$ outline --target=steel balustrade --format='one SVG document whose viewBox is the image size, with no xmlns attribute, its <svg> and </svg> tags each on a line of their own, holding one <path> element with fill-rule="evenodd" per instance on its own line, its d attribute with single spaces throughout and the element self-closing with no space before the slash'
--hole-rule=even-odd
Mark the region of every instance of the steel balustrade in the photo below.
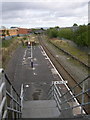
<svg viewBox="0 0 90 120">
<path fill-rule="evenodd" d="M 85 83 L 90 77 L 90 76 L 89 76 L 84 79 L 84 80 L 80 82 L 71 89 L 66 92 L 67 93 L 62 94 L 62 93 L 59 88 L 59 86 L 55 83 L 53 81 L 53 83 L 50 88 L 48 95 L 48 99 L 53 99 L 51 98 L 55 99 L 57 106 L 61 113 L 62 112 L 63 112 L 67 110 L 76 108 L 81 107 L 81 113 L 83 116 L 83 106 L 85 106 L 90 105 L 90 101 L 85 102 L 84 100 L 85 98 L 85 94 L 89 95 L 90 89 L 90 88 L 85 89 Z M 21 118 L 23 105 L 24 89 L 24 87 L 22 83 L 21 90 L 21 94 L 19 95 L 14 88 L 7 76 L 4 72 L 4 70 L 1 75 L 0 82 L 0 120 L 3 118 Z M 73 101 L 71 102 L 75 101 L 76 98 L 77 100 L 77 96 L 78 97 L 81 96 L 82 98 L 81 104 L 80 102 L 79 104 L 72 106 L 66 106 L 62 107 L 62 105 L 65 105 L 67 103 Z M 73 94 L 75 93 L 75 89 L 79 86 L 81 86 L 82 84 L 82 92 L 81 90 L 79 94 Z M 70 92 L 72 92 L 71 97 L 65 100 L 66 99 L 64 99 L 66 95 L 70 94 Z"/>
<path fill-rule="evenodd" d="M 84 79 L 84 80 L 80 82 L 71 89 L 70 89 L 66 92 L 64 94 L 60 93 L 61 91 L 57 85 L 56 85 L 54 81 L 53 82 L 53 83 L 50 88 L 48 95 L 48 99 L 52 99 L 51 98 L 55 99 L 55 100 L 60 111 L 60 112 L 64 112 L 66 110 L 72 109 L 76 108 L 81 107 L 81 115 L 83 115 L 83 113 L 86 114 L 82 111 L 84 111 L 83 106 L 88 106 L 86 105 L 90 106 L 90 101 L 89 100 L 86 102 L 84 101 L 85 97 L 84 99 L 85 96 L 83 95 L 87 94 L 89 97 L 90 98 L 89 94 L 90 92 L 90 88 L 87 88 L 85 91 L 85 82 L 90 78 L 90 74 L 89 76 Z M 67 103 L 73 101 L 71 102 L 76 101 L 74 100 L 78 98 L 76 97 L 78 97 L 81 96 L 82 100 L 82 102 L 76 105 L 67 107 L 65 106 L 63 109 L 62 106 L 63 105 Z M 82 87 L 82 89 L 79 94 L 74 94 L 73 92 L 79 85 L 80 87 L 82 83 L 83 84 Z M 71 97 L 65 100 L 65 98 L 64 97 L 69 94 L 70 94 L 70 91 L 72 93 Z M 63 102 L 62 100 L 63 98 Z"/>
<path fill-rule="evenodd" d="M 20 98 L 20 96 L 16 91 L 10 81 L 7 76 L 2 69 L 2 72 L 0 74 L 1 75 L 0 82 L 0 120 L 4 118 L 9 118 L 7 119 L 12 118 L 16 119 L 14 118 L 18 119 L 16 118 L 21 118 L 22 114 L 22 98 Z"/>
</svg>

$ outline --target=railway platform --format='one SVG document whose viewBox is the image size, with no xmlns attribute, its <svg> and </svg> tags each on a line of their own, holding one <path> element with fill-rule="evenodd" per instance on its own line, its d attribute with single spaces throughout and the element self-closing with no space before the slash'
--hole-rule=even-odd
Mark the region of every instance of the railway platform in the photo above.
<svg viewBox="0 0 90 120">
<path fill-rule="evenodd" d="M 34 46 L 29 48 L 25 48 L 19 58 L 18 62 L 15 67 L 16 71 L 14 76 L 14 80 L 15 81 L 11 82 L 8 76 L 9 75 L 4 72 L 2 74 L 2 78 L 0 88 L 0 105 L 1 109 L 0 114 L 0 119 L 5 118 L 74 118 L 79 116 L 83 117 L 82 118 L 86 116 L 88 120 L 88 114 L 85 110 L 90 104 L 90 102 L 85 102 L 84 94 L 89 92 L 89 89 L 82 89 L 79 94 L 75 94 L 75 91 L 78 86 L 88 81 L 88 80 L 90 76 L 89 76 L 83 80 L 76 86 L 71 89 L 68 86 L 68 82 L 63 80 L 62 76 L 59 73 L 48 56 L 47 55 L 42 46 L 38 45 L 40 46 Z M 82 97 L 82 101 L 80 104 L 77 99 L 78 95 L 81 99 Z M 33 66 L 31 66 L 31 61 L 33 62 Z"/>
</svg>

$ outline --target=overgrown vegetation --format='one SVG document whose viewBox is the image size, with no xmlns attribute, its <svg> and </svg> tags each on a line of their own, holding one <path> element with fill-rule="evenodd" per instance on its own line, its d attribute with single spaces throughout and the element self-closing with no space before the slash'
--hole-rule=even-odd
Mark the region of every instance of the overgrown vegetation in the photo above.
<svg viewBox="0 0 90 120">
<path fill-rule="evenodd" d="M 2 67 L 5 68 L 8 61 L 12 55 L 13 51 L 17 48 L 20 42 L 19 38 L 17 37 L 13 38 L 12 38 L 8 40 L 2 40 L 2 48 L 0 50 L 2 53 Z"/>
<path fill-rule="evenodd" d="M 53 39 L 55 40 L 51 39 L 48 41 L 55 46 L 57 46 L 58 50 L 59 48 L 65 51 L 71 55 L 75 57 L 86 64 L 88 64 L 88 55 L 84 52 L 83 52 L 70 44 L 68 41 L 61 40 L 55 39 L 57 40 Z"/>
<path fill-rule="evenodd" d="M 2 43 L 2 47 L 9 47 L 9 45 L 14 41 L 11 39 L 7 40 L 3 40 Z"/>
<path fill-rule="evenodd" d="M 61 38 L 65 38 L 73 41 L 79 46 L 88 46 L 86 47 L 90 46 L 90 42 L 88 37 L 90 36 L 90 25 L 79 25 L 81 26 L 77 26 L 79 27 L 75 30 L 69 28 L 65 28 L 61 29 L 56 27 L 54 28 L 50 28 L 47 30 L 47 34 L 49 38 L 57 38 L 57 37 Z"/>
</svg>

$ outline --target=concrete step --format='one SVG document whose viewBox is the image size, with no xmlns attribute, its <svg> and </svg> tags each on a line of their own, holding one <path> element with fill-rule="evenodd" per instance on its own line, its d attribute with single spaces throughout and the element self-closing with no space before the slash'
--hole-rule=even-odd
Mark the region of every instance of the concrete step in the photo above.
<svg viewBox="0 0 90 120">
<path fill-rule="evenodd" d="M 22 113 L 22 118 L 58 118 L 60 114 L 60 113 L 57 107 L 56 106 L 56 102 L 53 100 L 37 100 L 33 101 L 24 101 L 24 105 Z"/>
</svg>

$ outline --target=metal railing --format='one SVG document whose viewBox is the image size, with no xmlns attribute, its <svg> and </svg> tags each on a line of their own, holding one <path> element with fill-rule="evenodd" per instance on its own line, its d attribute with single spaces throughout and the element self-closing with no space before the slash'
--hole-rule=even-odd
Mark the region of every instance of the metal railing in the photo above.
<svg viewBox="0 0 90 120">
<path fill-rule="evenodd" d="M 57 104 L 57 106 L 60 112 L 63 112 L 67 110 L 71 110 L 69 109 L 73 110 L 77 108 L 81 109 L 80 110 L 80 113 L 81 115 L 90 114 L 90 110 L 89 112 L 90 108 L 90 89 L 88 85 L 89 84 L 90 76 L 86 77 L 83 81 L 80 82 L 71 89 L 68 89 L 68 91 L 64 93 L 62 93 L 62 89 L 59 89 L 59 87 L 60 85 L 55 83 L 53 80 L 53 83 L 50 88 L 48 95 L 48 99 L 55 99 L 55 100 Z M 77 94 L 76 94 L 75 90 L 76 92 L 77 87 L 80 87 L 78 86 L 82 86 L 82 87 L 81 91 Z M 80 102 L 76 99 L 80 98 L 81 100 L 81 102 Z M 88 99 L 86 99 L 85 95 L 89 96 L 88 97 Z M 76 102 L 76 104 L 72 104 L 74 103 Z M 70 103 L 69 104 L 69 105 L 66 104 Z"/>
<path fill-rule="evenodd" d="M 0 74 L 1 75 L 0 82 L 0 120 L 4 118 L 9 118 L 7 119 L 11 118 L 15 118 L 13 119 L 17 118 L 21 118 L 22 114 L 22 113 L 21 109 L 22 111 L 21 100 L 20 95 L 17 93 L 10 81 L 7 76 L 2 69 L 2 72 Z"/>
</svg>

